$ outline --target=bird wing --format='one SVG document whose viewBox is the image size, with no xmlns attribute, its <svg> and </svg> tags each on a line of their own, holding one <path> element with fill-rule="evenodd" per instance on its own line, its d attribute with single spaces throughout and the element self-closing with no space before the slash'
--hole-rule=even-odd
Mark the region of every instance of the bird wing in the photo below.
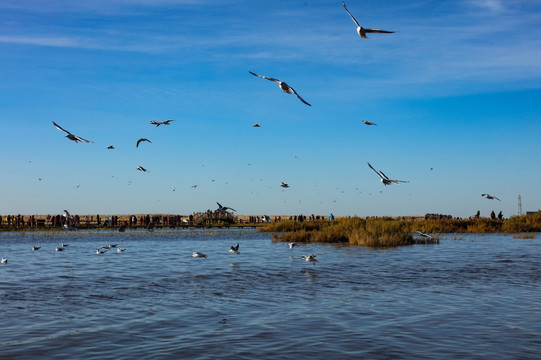
<svg viewBox="0 0 541 360">
<path fill-rule="evenodd" d="M 80 141 L 88 143 L 93 143 L 93 142 L 82 138 L 78 136 L 71 134 L 79 141 Z"/>
<path fill-rule="evenodd" d="M 150 123 L 154 125 L 159 125 L 160 123 L 154 120 L 151 120 Z"/>
<path fill-rule="evenodd" d="M 309 106 L 311 106 L 311 104 L 310 104 L 301 97 L 293 88 L 289 86 L 289 88 L 298 98 L 300 100 L 304 103 Z"/>
<path fill-rule="evenodd" d="M 165 121 L 164 120 L 163 124 L 169 125 L 171 121 L 175 121 L 171 119 L 169 119 Z"/>
<path fill-rule="evenodd" d="M 387 180 L 392 180 L 390 179 L 389 178 L 389 177 L 385 175 L 382 171 L 379 171 L 382 176 Z"/>
<path fill-rule="evenodd" d="M 395 33 L 395 31 L 390 31 L 375 29 L 365 29 L 363 28 L 366 34 L 367 33 Z"/>
<path fill-rule="evenodd" d="M 370 168 L 375 172 L 377 173 L 379 177 L 383 179 L 387 179 L 388 178 L 384 177 L 384 175 L 372 167 L 370 163 L 367 163 Z"/>
<path fill-rule="evenodd" d="M 218 201 L 217 204 L 219 207 L 219 209 L 223 209 L 223 207 Z"/>
<path fill-rule="evenodd" d="M 73 135 L 70 132 L 64 129 L 57 124 L 54 121 L 52 122 L 55 127 L 60 130 L 69 135 Z"/>
<path fill-rule="evenodd" d="M 280 81 L 280 80 L 265 76 L 254 73 L 250 71 L 249 72 L 249 73 L 255 76 L 265 79 L 279 83 Z"/>
<path fill-rule="evenodd" d="M 500 199 L 494 196 L 493 197 L 493 198 L 499 201 L 502 201 Z"/>
<path fill-rule="evenodd" d="M 346 6 L 345 1 L 343 1 L 343 6 L 344 8 L 351 18 L 355 23 L 358 27 L 360 27 L 359 23 L 357 21 L 353 16 L 348 10 Z"/>
</svg>

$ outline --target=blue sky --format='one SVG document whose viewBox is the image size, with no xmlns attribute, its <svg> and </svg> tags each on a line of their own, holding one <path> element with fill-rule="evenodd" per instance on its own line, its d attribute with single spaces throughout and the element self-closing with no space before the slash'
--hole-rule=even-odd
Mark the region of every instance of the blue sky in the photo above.
<svg viewBox="0 0 541 360">
<path fill-rule="evenodd" d="M 538 0 L 370 1 L 347 1 L 348 9 L 364 27 L 397 31 L 393 34 L 369 34 L 369 39 L 361 39 L 340 1 L 297 1 L 143 0 L 73 1 L 3 0 L 0 4 L 0 152 L 3 160 L 0 175 L 0 213 L 47 214 L 69 209 L 73 213 L 188 213 L 216 208 L 217 201 L 244 214 L 419 215 L 431 212 L 467 217 L 479 210 L 487 217 L 492 209 L 507 216 L 517 214 L 517 196 L 521 194 L 523 211 L 541 208 L 541 141 L 541 4 Z M 313 106 L 309 107 L 281 91 L 275 83 L 249 75 L 248 70 L 285 81 Z M 366 162 L 393 178 L 411 181 L 400 185 L 384 186 Z M 52 120 L 94 144 L 71 142 L 52 125 Z M 155 128 L 149 121 L 175 119 L 171 125 Z M 502 202 L 481 198 L 483 192 L 496 195 Z M 141 136 L 153 141 L 134 147 Z M 365 126 L 361 119 L 377 122 L 378 126 Z M 149 173 L 136 171 L 141 164 Z M 291 186 L 282 190 L 281 180 Z"/>
</svg>

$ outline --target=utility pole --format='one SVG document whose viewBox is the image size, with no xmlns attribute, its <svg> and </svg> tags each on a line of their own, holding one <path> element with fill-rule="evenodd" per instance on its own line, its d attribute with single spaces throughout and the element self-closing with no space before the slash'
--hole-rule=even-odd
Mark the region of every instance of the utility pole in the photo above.
<svg viewBox="0 0 541 360">
<path fill-rule="evenodd" d="M 521 200 L 521 196 L 519 193 L 518 198 L 518 214 L 519 216 L 522 215 L 522 207 Z"/>
</svg>

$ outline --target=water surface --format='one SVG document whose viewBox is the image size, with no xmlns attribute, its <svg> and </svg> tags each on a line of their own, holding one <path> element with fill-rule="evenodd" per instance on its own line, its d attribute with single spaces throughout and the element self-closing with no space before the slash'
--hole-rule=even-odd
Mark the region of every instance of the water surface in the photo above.
<svg viewBox="0 0 541 360">
<path fill-rule="evenodd" d="M 384 250 L 316 244 L 301 245 L 290 250 L 287 244 L 272 242 L 269 235 L 248 230 L 138 230 L 124 233 L 103 231 L 0 233 L 0 257 L 8 257 L 8 264 L 0 265 L 0 346 L 2 359 L 131 359 L 135 358 L 266 359 L 332 358 L 349 359 L 430 359 L 453 358 L 498 359 L 538 359 L 541 352 L 541 239 L 512 239 L 511 235 L 465 235 L 459 240 L 444 236 L 439 245 L 417 245 Z M 96 255 L 96 248 L 113 243 L 127 250 L 122 253 L 111 250 L 103 255 Z M 315 253 L 319 261 L 315 265 L 302 260 L 300 256 Z M 240 255 L 228 253 L 228 248 L 238 242 L 240 246 Z M 193 250 L 209 255 L 206 259 L 191 258 Z M 62 243 L 70 243 L 64 252 L 53 251 Z M 39 251 L 32 252 L 32 245 L 41 246 Z"/>
</svg>

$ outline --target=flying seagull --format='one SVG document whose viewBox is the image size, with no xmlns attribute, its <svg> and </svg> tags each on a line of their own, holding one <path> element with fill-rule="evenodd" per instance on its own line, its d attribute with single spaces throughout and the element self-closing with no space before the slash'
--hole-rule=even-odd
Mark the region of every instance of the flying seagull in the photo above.
<svg viewBox="0 0 541 360">
<path fill-rule="evenodd" d="M 482 193 L 484 194 L 480 195 L 483 196 L 490 200 L 495 199 L 499 201 L 501 201 L 500 199 L 496 197 L 489 194 Z"/>
<path fill-rule="evenodd" d="M 94 143 L 91 141 L 87 140 L 75 135 L 64 129 L 57 124 L 54 121 L 52 122 L 55 127 L 60 130 L 67 134 L 66 137 L 71 140 L 76 142 L 76 143 L 80 141 L 88 143 Z"/>
<path fill-rule="evenodd" d="M 406 183 L 410 181 L 397 180 L 389 179 L 382 171 L 378 171 L 372 167 L 370 163 L 368 163 L 368 166 L 381 177 L 381 181 L 384 185 L 397 184 L 402 183 Z"/>
<path fill-rule="evenodd" d="M 144 172 L 148 172 L 148 170 L 141 166 L 138 166 L 137 170 Z"/>
<path fill-rule="evenodd" d="M 374 123 L 366 120 L 362 120 L 364 124 L 368 125 L 372 125 L 376 126 L 378 125 Z"/>
<path fill-rule="evenodd" d="M 116 148 L 112 145 L 111 145 L 106 148 L 108 149 L 114 149 Z"/>
<path fill-rule="evenodd" d="M 249 73 L 255 76 L 272 81 L 276 82 L 279 86 L 285 93 L 289 94 L 294 93 L 298 98 L 300 100 L 304 103 L 309 106 L 311 106 L 311 104 L 310 104 L 303 99 L 294 89 L 284 82 L 280 81 L 280 80 L 265 76 L 259 75 L 250 71 L 249 72 Z"/>
<path fill-rule="evenodd" d="M 420 231 L 416 231 L 416 233 L 420 236 L 425 238 L 429 238 L 431 239 L 434 238 L 430 235 L 426 233 L 424 233 Z"/>
<path fill-rule="evenodd" d="M 255 127 L 257 127 L 258 128 L 262 126 L 258 123 L 256 123 L 252 126 Z"/>
<path fill-rule="evenodd" d="M 236 210 L 232 208 L 225 206 L 225 207 L 221 205 L 221 204 L 217 202 L 217 204 L 219 207 L 217 210 L 218 212 L 225 213 L 228 211 L 226 210 L 232 210 L 230 211 L 236 212 Z"/>
<path fill-rule="evenodd" d="M 366 34 L 367 33 L 394 33 L 394 31 L 388 31 L 376 29 L 366 29 L 362 27 L 348 10 L 346 6 L 345 1 L 343 1 L 343 4 L 344 8 L 354 22 L 357 26 L 357 32 L 361 38 L 367 39 L 368 38 Z"/>
<path fill-rule="evenodd" d="M 288 245 L 289 245 L 289 249 L 293 249 L 293 246 L 294 248 L 297 244 L 293 242 L 289 242 Z"/>
<path fill-rule="evenodd" d="M 287 183 L 281 182 L 281 185 L 280 186 L 284 188 L 289 188 L 289 185 Z"/>
<path fill-rule="evenodd" d="M 138 147 L 141 142 L 144 141 L 151 143 L 151 141 L 145 138 L 140 138 L 137 142 L 136 147 Z"/>
<path fill-rule="evenodd" d="M 305 261 L 312 262 L 315 264 L 316 261 L 318 261 L 316 258 L 317 255 L 315 254 L 310 254 L 308 255 L 302 255 L 302 257 Z"/>
<path fill-rule="evenodd" d="M 235 254 L 240 254 L 238 250 L 239 250 L 239 244 L 238 242 L 235 246 L 231 246 L 230 250 L 228 251 Z"/>
<path fill-rule="evenodd" d="M 175 120 L 169 119 L 168 120 L 160 122 L 158 121 L 152 120 L 149 122 L 153 125 L 157 125 L 155 126 L 158 127 L 161 125 L 170 125 L 170 122 Z"/>
</svg>

